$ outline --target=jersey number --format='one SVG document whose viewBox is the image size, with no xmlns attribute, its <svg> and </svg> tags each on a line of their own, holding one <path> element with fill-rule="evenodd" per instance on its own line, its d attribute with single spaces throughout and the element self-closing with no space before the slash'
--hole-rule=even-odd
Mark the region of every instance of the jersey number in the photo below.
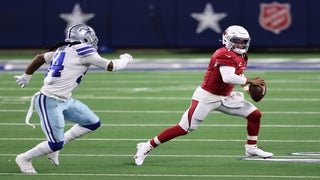
<svg viewBox="0 0 320 180">
<path fill-rule="evenodd" d="M 56 54 L 55 53 L 54 58 L 51 63 L 50 68 L 48 72 L 52 72 L 50 73 L 48 74 L 51 74 L 51 77 L 61 77 L 61 71 L 64 69 L 63 62 L 65 58 L 65 52 L 61 52 Z"/>
</svg>

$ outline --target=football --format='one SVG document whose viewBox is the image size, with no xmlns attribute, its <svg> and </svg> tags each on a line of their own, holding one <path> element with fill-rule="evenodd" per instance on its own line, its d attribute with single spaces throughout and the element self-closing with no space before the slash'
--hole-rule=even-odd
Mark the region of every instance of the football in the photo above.
<svg viewBox="0 0 320 180">
<path fill-rule="evenodd" d="M 266 86 L 252 85 L 252 83 L 249 87 L 249 91 L 250 97 L 256 102 L 260 102 L 258 101 L 262 100 L 266 93 Z"/>
</svg>

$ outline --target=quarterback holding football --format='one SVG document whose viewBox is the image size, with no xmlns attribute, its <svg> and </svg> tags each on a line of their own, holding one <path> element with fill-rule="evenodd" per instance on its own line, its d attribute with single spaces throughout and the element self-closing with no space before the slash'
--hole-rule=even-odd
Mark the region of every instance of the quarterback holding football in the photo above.
<svg viewBox="0 0 320 180">
<path fill-rule="evenodd" d="M 247 137 L 245 147 L 245 156 L 257 156 L 263 158 L 269 158 L 273 156 L 273 153 L 264 151 L 257 146 L 258 136 L 260 127 L 261 113 L 251 102 L 244 100 L 244 92 L 237 92 L 233 91 L 235 85 L 241 85 L 247 93 L 249 90 L 248 84 L 261 86 L 265 86 L 266 84 L 264 79 L 258 77 L 254 78 L 250 78 L 243 76 L 247 66 L 248 58 L 247 53 L 251 39 L 247 30 L 241 26 L 236 25 L 232 25 L 225 30 L 222 35 L 222 42 L 223 46 L 215 51 L 212 56 L 204 77 L 202 84 L 196 89 L 193 95 L 190 107 L 185 112 L 182 116 L 180 122 L 176 125 L 166 129 L 153 138 L 146 142 L 137 143 L 137 151 L 134 157 L 136 165 L 142 165 L 149 152 L 161 144 L 179 136 L 185 135 L 199 127 L 200 123 L 204 121 L 208 114 L 214 111 L 219 111 L 226 114 L 238 116 L 247 119 Z"/>
</svg>

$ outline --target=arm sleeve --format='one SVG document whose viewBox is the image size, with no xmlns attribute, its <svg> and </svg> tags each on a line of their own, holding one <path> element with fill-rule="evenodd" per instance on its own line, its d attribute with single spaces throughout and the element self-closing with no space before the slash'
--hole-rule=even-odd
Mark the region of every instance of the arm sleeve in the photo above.
<svg viewBox="0 0 320 180">
<path fill-rule="evenodd" d="M 94 53 L 88 56 L 86 56 L 81 59 L 81 63 L 91 65 L 93 65 L 97 67 L 103 68 L 107 70 L 108 68 L 108 66 L 111 61 L 102 57 L 97 53 Z"/>
<path fill-rule="evenodd" d="M 247 79 L 246 78 L 246 77 L 240 75 L 236 75 L 235 72 L 235 68 L 230 66 L 220 66 L 220 71 L 222 78 L 225 83 L 232 84 L 246 84 Z"/>
</svg>

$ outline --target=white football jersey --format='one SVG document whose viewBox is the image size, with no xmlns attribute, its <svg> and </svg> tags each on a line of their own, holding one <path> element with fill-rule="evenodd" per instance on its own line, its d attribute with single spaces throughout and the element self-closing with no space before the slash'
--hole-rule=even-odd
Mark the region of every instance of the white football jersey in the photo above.
<svg viewBox="0 0 320 180">
<path fill-rule="evenodd" d="M 44 95 L 57 99 L 64 100 L 71 97 L 73 91 L 80 83 L 82 79 L 86 73 L 90 65 L 94 65 L 102 68 L 106 68 L 110 61 L 101 57 L 93 46 L 86 44 L 77 44 L 79 45 L 67 46 L 69 45 L 58 48 L 55 52 L 49 52 L 45 54 L 45 59 L 47 63 L 50 63 L 50 66 L 48 70 L 44 79 L 44 84 L 40 90 Z"/>
</svg>

